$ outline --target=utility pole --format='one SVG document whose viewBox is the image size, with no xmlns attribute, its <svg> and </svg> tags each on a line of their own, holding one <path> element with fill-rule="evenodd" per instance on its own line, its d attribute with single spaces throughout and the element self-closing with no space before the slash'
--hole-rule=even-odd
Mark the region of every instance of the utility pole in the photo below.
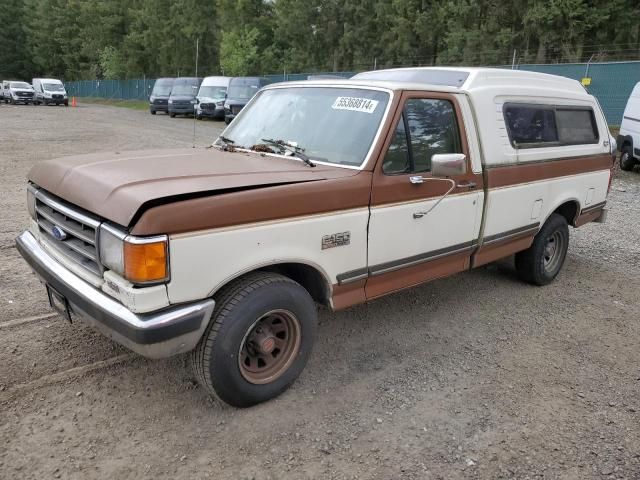
<svg viewBox="0 0 640 480">
<path fill-rule="evenodd" d="M 512 65 L 512 70 L 515 69 L 516 55 L 517 51 L 515 48 L 513 52 Z"/>
</svg>

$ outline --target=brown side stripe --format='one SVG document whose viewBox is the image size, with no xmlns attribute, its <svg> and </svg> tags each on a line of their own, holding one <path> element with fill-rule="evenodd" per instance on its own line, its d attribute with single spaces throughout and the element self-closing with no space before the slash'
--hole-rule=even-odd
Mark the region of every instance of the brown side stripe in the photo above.
<svg viewBox="0 0 640 480">
<path fill-rule="evenodd" d="M 538 162 L 523 163 L 516 165 L 488 166 L 487 171 L 488 188 L 496 188 L 573 175 L 611 169 L 613 165 L 613 158 L 608 154 L 594 156 L 578 157 L 563 159 L 556 159 Z"/>
<path fill-rule="evenodd" d="M 533 233 L 537 233 L 540 223 L 534 223 L 529 225 L 511 230 L 498 234 L 488 236 L 483 239 L 483 246 L 486 245 L 505 240 L 514 238 L 518 236 L 525 235 L 529 235 Z"/>
<path fill-rule="evenodd" d="M 581 215 L 587 213 L 604 208 L 606 204 L 606 201 L 605 201 L 585 208 L 581 210 Z"/>
</svg>

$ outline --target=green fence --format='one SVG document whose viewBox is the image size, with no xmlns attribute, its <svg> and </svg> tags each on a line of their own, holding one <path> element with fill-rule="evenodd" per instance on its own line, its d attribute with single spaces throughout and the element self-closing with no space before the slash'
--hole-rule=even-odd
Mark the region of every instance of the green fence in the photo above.
<svg viewBox="0 0 640 480">
<path fill-rule="evenodd" d="M 591 78 L 591 83 L 586 89 L 600 101 L 609 125 L 619 125 L 622 119 L 623 111 L 634 85 L 640 81 L 640 61 L 626 62 L 594 63 L 589 65 L 585 64 L 555 64 L 533 65 L 518 65 L 517 69 L 553 74 L 580 80 L 586 76 Z M 69 95 L 81 97 L 94 97 L 120 99 L 134 99 L 143 100 L 149 97 L 156 79 L 133 79 L 131 80 L 99 80 L 66 82 L 65 85 Z M 310 75 L 318 74 L 299 73 L 297 74 L 286 74 L 264 75 L 274 82 L 304 80 Z M 348 78 L 356 72 L 327 72 L 326 75 L 336 75 Z"/>
</svg>

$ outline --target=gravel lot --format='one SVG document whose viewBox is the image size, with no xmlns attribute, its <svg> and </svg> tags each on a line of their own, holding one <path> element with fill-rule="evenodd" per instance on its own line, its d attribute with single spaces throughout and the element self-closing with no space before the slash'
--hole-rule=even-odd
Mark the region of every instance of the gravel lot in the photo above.
<svg viewBox="0 0 640 480">
<path fill-rule="evenodd" d="M 153 362 L 137 357 L 81 324 L 69 325 L 48 310 L 44 290 L 15 251 L 12 239 L 26 226 L 25 173 L 38 161 L 68 154 L 191 145 L 193 121 L 104 106 L 66 108 L 0 105 L 0 307 L 0 478 L 272 478 L 569 478 L 640 478 L 640 306 L 640 173 L 619 173 L 613 184 L 608 224 L 592 224 L 573 232 L 565 268 L 553 285 L 541 289 L 522 284 L 515 278 L 511 259 L 335 314 L 320 312 L 319 341 L 300 381 L 280 398 L 249 410 L 237 410 L 211 401 L 193 380 L 186 356 Z M 197 123 L 197 145 L 207 145 L 224 124 L 209 121 Z"/>
</svg>

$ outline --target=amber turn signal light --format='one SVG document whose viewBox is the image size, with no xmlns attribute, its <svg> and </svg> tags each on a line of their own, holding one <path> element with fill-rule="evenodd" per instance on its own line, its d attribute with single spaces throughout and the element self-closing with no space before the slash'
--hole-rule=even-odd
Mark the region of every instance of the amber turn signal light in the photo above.
<svg viewBox="0 0 640 480">
<path fill-rule="evenodd" d="M 124 277 L 128 280 L 134 283 L 145 283 L 161 281 L 168 279 L 167 242 L 163 241 L 144 243 L 132 243 L 124 241 Z"/>
</svg>

